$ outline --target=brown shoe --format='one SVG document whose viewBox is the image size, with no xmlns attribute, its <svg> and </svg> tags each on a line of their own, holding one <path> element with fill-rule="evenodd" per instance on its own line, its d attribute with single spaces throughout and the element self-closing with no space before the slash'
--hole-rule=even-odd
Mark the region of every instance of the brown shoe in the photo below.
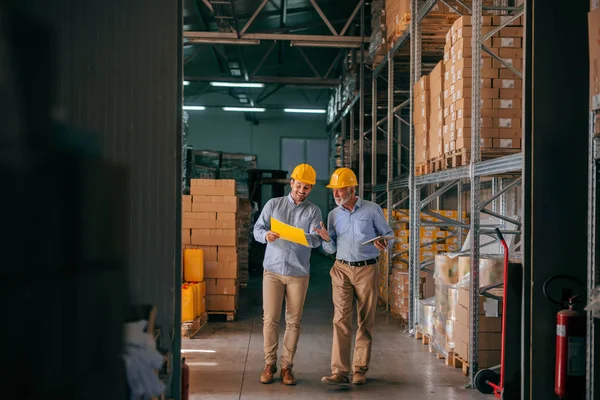
<svg viewBox="0 0 600 400">
<path fill-rule="evenodd" d="M 277 370 L 276 365 L 272 364 L 266 364 L 261 374 L 260 378 L 260 382 L 264 384 L 271 384 L 273 381 L 274 374 Z"/>
<path fill-rule="evenodd" d="M 330 376 L 324 376 L 321 380 L 322 383 L 332 385 L 347 385 L 350 383 L 348 378 L 346 376 L 339 374 L 334 374 Z"/>
<path fill-rule="evenodd" d="M 367 380 L 364 373 L 359 372 L 355 372 L 353 376 L 352 383 L 355 385 L 362 385 L 366 384 Z"/>
<path fill-rule="evenodd" d="M 295 385 L 298 383 L 297 382 L 293 374 L 293 372 L 291 368 L 282 368 L 281 371 L 281 377 L 284 385 Z"/>
</svg>

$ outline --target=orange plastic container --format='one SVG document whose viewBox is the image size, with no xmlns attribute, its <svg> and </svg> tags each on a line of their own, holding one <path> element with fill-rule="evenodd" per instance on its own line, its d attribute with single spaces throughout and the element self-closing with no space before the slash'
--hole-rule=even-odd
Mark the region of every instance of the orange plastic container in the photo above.
<svg viewBox="0 0 600 400">
<path fill-rule="evenodd" d="M 184 256 L 184 280 L 188 282 L 200 282 L 204 281 L 204 255 L 202 249 L 185 249 Z"/>
<path fill-rule="evenodd" d="M 184 284 L 182 287 L 182 322 L 189 322 L 193 321 L 195 317 L 194 294 L 193 289 L 191 285 Z"/>
<path fill-rule="evenodd" d="M 192 283 L 188 283 L 192 288 L 193 289 L 194 301 L 194 316 L 195 318 L 199 316 L 200 304 L 199 305 L 200 297 L 200 288 L 198 283 L 196 282 L 190 282 Z"/>
<path fill-rule="evenodd" d="M 199 284 L 198 282 L 199 292 L 199 297 L 198 301 L 199 307 L 199 315 L 202 315 L 205 311 L 206 313 L 206 282 L 200 282 Z"/>
</svg>

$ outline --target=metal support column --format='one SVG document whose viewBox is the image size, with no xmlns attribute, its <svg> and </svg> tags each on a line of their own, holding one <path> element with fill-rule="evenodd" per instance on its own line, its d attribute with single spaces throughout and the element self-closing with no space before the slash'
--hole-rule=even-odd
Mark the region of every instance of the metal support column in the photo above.
<svg viewBox="0 0 600 400">
<path fill-rule="evenodd" d="M 348 167 L 352 169 L 353 168 L 354 150 L 354 141 L 355 135 L 354 128 L 355 130 L 354 123 L 354 107 L 350 110 L 349 115 L 349 144 Z"/>
<path fill-rule="evenodd" d="M 498 193 L 499 189 L 499 178 L 495 177 L 493 178 L 492 179 L 492 197 L 493 197 Z M 498 211 L 498 199 L 494 199 L 492 203 L 492 211 L 495 213 L 499 212 Z"/>
<path fill-rule="evenodd" d="M 480 177 L 475 174 L 475 164 L 480 161 L 481 156 L 480 149 L 481 117 L 480 100 L 481 93 L 482 21 L 482 1 L 472 1 L 472 70 L 471 143 L 472 150 L 470 168 L 471 190 L 471 240 L 470 244 L 471 272 L 470 307 L 471 312 L 470 327 L 471 335 L 470 339 L 469 372 L 470 385 L 474 387 L 474 379 L 478 369 L 478 336 L 479 318 L 478 314 L 479 304 L 479 276 L 480 216 L 479 209 L 480 187 Z"/>
<path fill-rule="evenodd" d="M 359 194 L 360 198 L 364 198 L 364 123 L 365 103 L 364 105 L 365 85 L 364 47 L 361 43 L 359 76 L 359 152 L 358 156 L 359 162 Z M 365 7 L 364 2 L 361 6 L 360 23 L 361 38 L 364 38 L 365 32 Z"/>
<path fill-rule="evenodd" d="M 597 285 L 600 284 L 600 279 L 596 257 L 597 209 L 597 179 L 598 181 L 596 158 L 596 141 L 594 137 L 595 125 L 595 117 L 594 112 L 590 112 L 590 118 L 588 172 L 588 258 L 587 262 L 588 266 L 587 277 L 587 298 L 589 299 L 592 292 Z M 591 311 L 588 311 L 587 321 L 586 380 L 587 391 L 586 396 L 587 400 L 595 399 L 595 383 L 598 373 L 596 362 L 598 349 L 596 345 L 597 343 L 597 324 Z"/>
<path fill-rule="evenodd" d="M 377 76 L 373 73 L 372 80 L 372 119 L 371 142 L 371 201 L 376 202 L 376 194 L 374 188 L 377 183 L 377 134 L 378 131 L 377 126 Z"/>
<path fill-rule="evenodd" d="M 346 116 L 342 116 L 341 121 L 341 130 L 340 134 L 341 140 L 341 148 L 342 152 L 341 166 L 346 168 L 347 164 L 348 157 L 346 153 L 346 146 L 345 146 L 347 139 L 347 120 L 346 122 L 347 117 Z"/>
<path fill-rule="evenodd" d="M 420 237 L 419 233 L 420 213 L 420 199 L 419 192 L 420 188 L 417 187 L 415 179 L 415 133 L 413 121 L 414 95 L 414 87 L 420 76 L 421 67 L 420 30 L 417 16 L 419 0 L 411 0 L 411 10 L 413 17 L 410 22 L 411 36 L 411 42 L 410 55 L 411 59 L 410 68 L 410 107 L 409 111 L 410 127 L 409 168 L 409 194 L 410 202 L 409 207 L 410 231 L 409 246 L 410 250 L 409 255 L 409 300 L 408 331 L 413 334 L 417 323 L 418 293 L 418 283 L 420 272 Z"/>
<path fill-rule="evenodd" d="M 393 198 L 393 192 L 391 185 L 393 182 L 393 156 L 394 134 L 394 126 L 395 120 L 394 115 L 394 64 L 393 55 L 390 55 L 388 62 L 388 92 L 387 123 L 387 189 L 387 217 L 390 224 L 392 220 Z M 386 310 L 389 310 L 389 279 L 392 263 L 391 250 L 389 250 L 386 265 L 385 272 L 386 274 L 385 283 Z"/>
</svg>

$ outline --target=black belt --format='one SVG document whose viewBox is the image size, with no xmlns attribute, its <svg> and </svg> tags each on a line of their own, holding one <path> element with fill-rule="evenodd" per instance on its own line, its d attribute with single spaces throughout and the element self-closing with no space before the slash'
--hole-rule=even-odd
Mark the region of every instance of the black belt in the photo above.
<svg viewBox="0 0 600 400">
<path fill-rule="evenodd" d="M 355 262 L 346 261 L 341 259 L 337 259 L 337 261 L 350 266 L 353 267 L 357 267 L 366 266 L 377 263 L 377 259 L 373 258 L 368 260 Z"/>
</svg>

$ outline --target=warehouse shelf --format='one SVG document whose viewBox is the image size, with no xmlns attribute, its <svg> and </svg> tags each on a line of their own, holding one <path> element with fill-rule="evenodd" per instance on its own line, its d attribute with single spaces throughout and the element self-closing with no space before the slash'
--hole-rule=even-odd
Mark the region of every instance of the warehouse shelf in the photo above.
<svg viewBox="0 0 600 400">
<path fill-rule="evenodd" d="M 480 235 L 493 236 L 494 231 L 480 227 L 480 211 L 515 225 L 515 229 L 502 229 L 506 235 L 517 235 L 521 233 L 519 220 L 506 217 L 506 193 L 519 185 L 524 156 L 521 152 L 497 158 L 482 160 L 480 138 L 482 129 L 477 125 L 471 129 L 471 151 L 464 154 L 472 156 L 468 164 L 419 176 L 415 176 L 415 139 L 413 121 L 413 88 L 425 69 L 442 60 L 436 52 L 425 49 L 422 43 L 421 25 L 439 0 L 411 0 L 412 15 L 416 16 L 372 71 L 371 76 L 365 79 L 364 64 L 361 64 L 360 93 L 360 104 L 357 115 L 361 117 L 357 137 L 351 127 L 350 139 L 358 141 L 359 196 L 365 197 L 366 191 L 370 192 L 370 198 L 386 209 L 388 219 L 394 225 L 393 210 L 405 201 L 409 200 L 410 250 L 390 254 L 387 258 L 386 269 L 385 292 L 389 297 L 389 274 L 394 259 L 398 260 L 401 255 L 409 254 L 409 308 L 407 328 L 412 335 L 415 331 L 419 304 L 418 300 L 420 271 L 434 272 L 427 268 L 434 264 L 432 260 L 421 261 L 421 246 L 419 232 L 421 226 L 440 226 L 451 232 L 451 237 L 458 237 L 461 244 L 468 230 L 472 232 L 469 252 L 473 277 L 471 284 L 471 309 L 475 310 L 480 294 L 488 295 L 487 290 L 479 290 L 479 273 Z M 479 120 L 481 113 L 479 102 L 481 91 L 480 77 L 482 53 L 490 50 L 483 45 L 485 38 L 482 32 L 482 10 L 500 10 L 513 16 L 485 36 L 491 36 L 505 28 L 524 14 L 523 7 L 506 7 L 506 0 L 497 0 L 495 7 L 483 7 L 480 0 L 472 2 L 473 37 L 482 45 L 472 48 L 472 120 Z M 427 210 L 427 206 L 451 190 L 458 196 L 458 220 L 453 220 Z M 478 316 L 474 312 L 471 316 L 472 333 L 469 348 L 469 377 L 472 385 L 478 369 Z M 387 168 L 385 184 L 376 184 L 379 172 L 377 155 L 378 149 L 377 142 L 383 133 L 386 143 Z M 365 99 L 364 89 L 370 78 L 371 123 L 368 131 L 364 129 Z M 471 192 L 470 201 L 471 217 L 468 223 L 462 220 L 462 198 L 467 189 Z M 370 139 L 371 177 L 365 176 L 365 145 Z M 402 143 L 402 125 L 399 120 L 410 128 L 410 143 Z M 480 199 L 481 189 L 491 185 L 492 199 Z M 430 184 L 434 192 L 421 200 L 421 189 Z M 421 221 L 421 212 L 437 218 L 439 222 Z M 399 99 L 395 94 L 408 91 L 409 99 Z M 383 89 L 387 89 L 387 101 L 382 101 Z M 395 80 L 399 77 L 400 86 L 408 84 L 409 88 L 397 86 Z M 406 46 L 410 44 L 410 55 L 406 55 Z M 409 69 L 405 69 L 406 59 L 409 58 Z M 408 74 L 410 78 L 409 82 L 402 81 Z M 408 150 L 408 157 L 402 152 L 403 148 Z M 481 183 L 484 177 L 492 182 Z M 522 76 L 521 71 L 514 71 L 518 76 Z M 407 168 L 409 173 L 402 174 Z"/>
<path fill-rule="evenodd" d="M 595 111 L 590 112 L 589 129 L 588 184 L 588 247 L 587 262 L 588 266 L 587 275 L 587 292 L 589 296 L 596 286 L 600 284 L 600 270 L 597 258 L 596 247 L 598 243 L 596 239 L 598 234 L 597 217 L 598 198 L 597 194 L 598 188 L 597 184 L 599 179 L 598 170 L 598 161 L 600 158 L 600 138 L 595 136 L 596 127 L 595 124 Z M 596 384 L 594 379 L 598 376 L 599 371 L 594 359 L 597 349 L 600 345 L 597 340 L 598 321 L 594 319 L 592 312 L 588 310 L 587 319 L 587 352 L 586 363 L 587 399 L 593 399 Z"/>
</svg>

